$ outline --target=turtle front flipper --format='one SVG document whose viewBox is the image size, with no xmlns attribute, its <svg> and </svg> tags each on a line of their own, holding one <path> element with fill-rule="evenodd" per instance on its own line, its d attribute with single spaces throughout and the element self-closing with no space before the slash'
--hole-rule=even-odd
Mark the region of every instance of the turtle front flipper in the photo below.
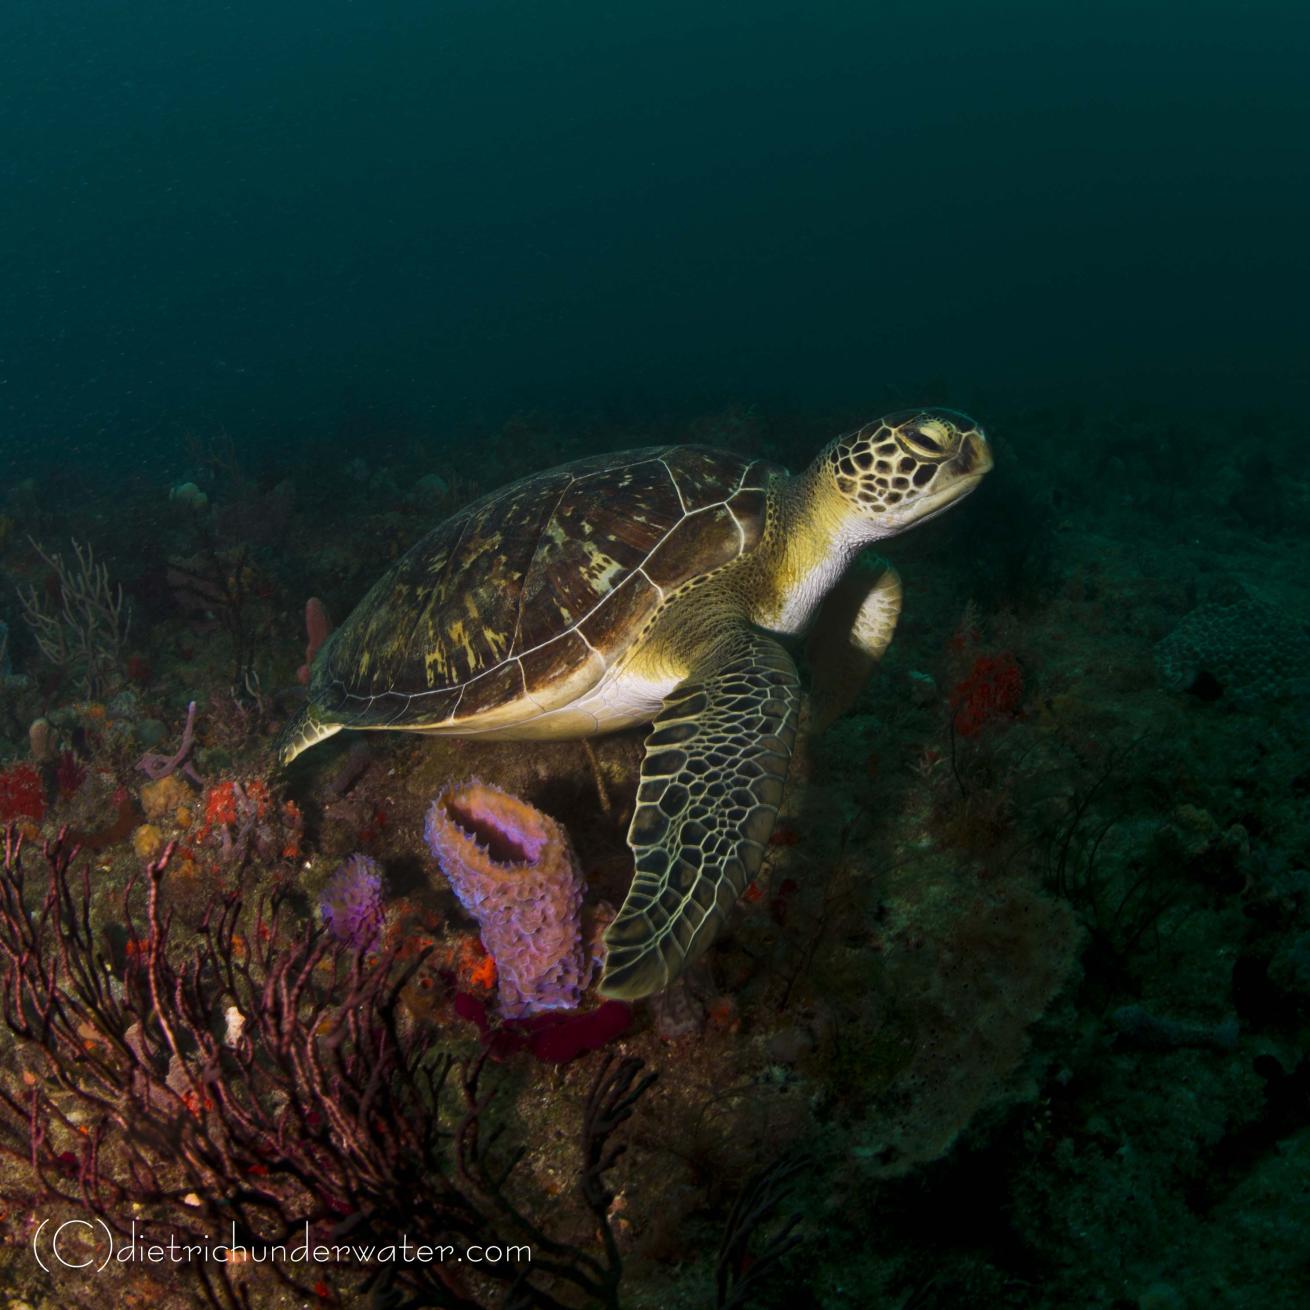
<svg viewBox="0 0 1310 1310">
<path fill-rule="evenodd" d="M 902 603 L 902 583 L 896 570 L 878 557 L 858 558 L 822 604 L 805 649 L 812 676 L 810 724 L 814 732 L 821 733 L 854 705 L 867 679 L 892 640 Z"/>
<path fill-rule="evenodd" d="M 799 680 L 791 656 L 770 637 L 745 629 L 708 651 L 686 680 L 668 695 L 647 739 L 636 807 L 627 838 L 635 857 L 635 877 L 619 914 L 604 934 L 608 954 L 599 990 L 605 996 L 632 999 L 662 990 L 708 946 L 731 906 L 759 869 L 778 809 L 795 736 L 800 698 Z"/>
<path fill-rule="evenodd" d="M 286 767 L 300 754 L 314 745 L 340 731 L 343 725 L 325 721 L 316 706 L 308 703 L 288 723 L 280 735 L 276 750 L 277 761 L 281 767 Z"/>
</svg>

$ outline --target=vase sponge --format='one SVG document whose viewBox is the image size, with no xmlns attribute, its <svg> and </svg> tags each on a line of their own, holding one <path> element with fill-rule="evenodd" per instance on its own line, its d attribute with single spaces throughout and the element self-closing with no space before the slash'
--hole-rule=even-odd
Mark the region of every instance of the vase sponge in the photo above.
<svg viewBox="0 0 1310 1310">
<path fill-rule="evenodd" d="M 581 923 L 584 880 L 567 833 L 554 819 L 503 790 L 475 779 L 446 787 L 429 808 L 425 826 L 425 839 L 462 906 L 478 922 L 483 944 L 496 962 L 500 1015 L 508 1019 L 577 1006 L 591 973 L 591 961 L 583 945 Z"/>
</svg>

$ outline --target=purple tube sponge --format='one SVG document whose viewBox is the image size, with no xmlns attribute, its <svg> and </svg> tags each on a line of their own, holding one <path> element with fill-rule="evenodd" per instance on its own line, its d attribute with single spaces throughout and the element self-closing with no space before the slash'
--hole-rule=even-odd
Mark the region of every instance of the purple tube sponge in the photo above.
<svg viewBox="0 0 1310 1310">
<path fill-rule="evenodd" d="M 497 965 L 499 1010 L 503 1018 L 519 1018 L 546 1011 L 576 1008 L 592 970 L 582 943 L 581 920 L 584 881 L 567 834 L 557 822 L 518 798 L 476 779 L 444 789 L 429 809 L 425 826 L 425 839 L 462 906 L 478 923 L 483 944 Z"/>
<path fill-rule="evenodd" d="M 384 918 L 381 871 L 376 861 L 366 855 L 357 853 L 347 858 L 339 867 L 320 895 L 320 910 L 325 924 L 336 939 L 355 949 L 370 950 L 377 944 Z"/>
</svg>

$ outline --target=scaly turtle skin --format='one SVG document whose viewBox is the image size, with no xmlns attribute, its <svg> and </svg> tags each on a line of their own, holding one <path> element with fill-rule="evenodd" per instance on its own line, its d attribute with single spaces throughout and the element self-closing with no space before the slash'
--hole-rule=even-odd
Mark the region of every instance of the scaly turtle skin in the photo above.
<svg viewBox="0 0 1310 1310">
<path fill-rule="evenodd" d="M 795 665 L 777 636 L 809 631 L 816 721 L 827 722 L 847 708 L 891 639 L 900 607 L 900 581 L 890 568 L 869 569 L 858 557 L 865 546 L 938 514 L 973 489 L 993 463 L 982 429 L 961 413 L 916 410 L 893 414 L 832 442 L 801 475 L 722 451 L 683 445 L 592 457 L 520 481 L 465 508 L 424 537 L 374 585 L 314 661 L 307 705 L 288 727 L 278 750 L 283 763 L 341 728 L 392 729 L 510 739 L 583 737 L 652 721 L 628 840 L 635 857 L 635 878 L 620 913 L 608 930 L 603 995 L 632 998 L 663 989 L 706 947 L 734 901 L 757 871 L 778 810 L 798 718 L 800 687 Z"/>
</svg>

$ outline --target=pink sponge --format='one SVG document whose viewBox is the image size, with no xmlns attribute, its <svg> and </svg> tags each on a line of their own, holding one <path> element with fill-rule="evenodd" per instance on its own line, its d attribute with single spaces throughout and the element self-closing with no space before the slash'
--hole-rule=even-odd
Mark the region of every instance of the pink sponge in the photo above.
<svg viewBox="0 0 1310 1310">
<path fill-rule="evenodd" d="M 445 788 L 429 808 L 424 835 L 458 899 L 479 925 L 482 941 L 497 965 L 500 1014 L 506 1019 L 576 1007 L 590 976 L 591 964 L 582 944 L 581 917 L 584 881 L 567 834 L 557 822 L 520 799 L 476 779 Z"/>
</svg>

